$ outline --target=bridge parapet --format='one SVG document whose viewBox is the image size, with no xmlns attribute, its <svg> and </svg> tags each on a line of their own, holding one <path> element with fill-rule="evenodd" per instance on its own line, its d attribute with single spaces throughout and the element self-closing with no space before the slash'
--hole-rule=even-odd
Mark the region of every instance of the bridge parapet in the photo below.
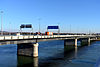
<svg viewBox="0 0 100 67">
<path fill-rule="evenodd" d="M 0 36 L 0 40 L 4 40 L 4 36 Z"/>
</svg>

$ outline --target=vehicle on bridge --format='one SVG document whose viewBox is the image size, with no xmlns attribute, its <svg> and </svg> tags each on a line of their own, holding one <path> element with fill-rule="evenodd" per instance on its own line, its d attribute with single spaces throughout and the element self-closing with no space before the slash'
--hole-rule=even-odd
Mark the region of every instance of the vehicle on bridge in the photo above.
<svg viewBox="0 0 100 67">
<path fill-rule="evenodd" d="M 45 32 L 45 35 L 53 35 L 53 32 Z"/>
<path fill-rule="evenodd" d="M 36 32 L 35 35 L 42 35 L 42 33 L 40 32 Z"/>
</svg>

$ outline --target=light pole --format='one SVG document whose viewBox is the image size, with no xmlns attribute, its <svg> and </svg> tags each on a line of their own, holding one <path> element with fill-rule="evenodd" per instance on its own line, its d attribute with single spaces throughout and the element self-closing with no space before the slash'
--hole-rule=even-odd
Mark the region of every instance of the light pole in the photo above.
<svg viewBox="0 0 100 67">
<path fill-rule="evenodd" d="M 2 13 L 3 15 L 3 11 L 1 11 L 1 35 L 3 35 L 3 29 L 2 25 L 3 23 L 3 19 L 2 21 L 3 18 Z"/>
<path fill-rule="evenodd" d="M 71 23 L 70 25 L 70 34 L 71 32 Z"/>
<path fill-rule="evenodd" d="M 40 21 L 41 19 L 39 17 L 38 21 L 39 19 L 39 33 L 40 31 Z"/>
<path fill-rule="evenodd" d="M 59 22 L 58 25 L 58 35 L 60 35 L 60 26 L 59 28 L 60 24 Z"/>
<path fill-rule="evenodd" d="M 11 21 L 9 24 L 9 35 L 11 35 Z"/>
</svg>

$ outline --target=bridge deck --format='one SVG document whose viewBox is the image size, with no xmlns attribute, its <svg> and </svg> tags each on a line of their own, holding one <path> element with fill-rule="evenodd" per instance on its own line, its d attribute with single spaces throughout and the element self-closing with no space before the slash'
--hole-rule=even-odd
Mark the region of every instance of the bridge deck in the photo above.
<svg viewBox="0 0 100 67">
<path fill-rule="evenodd" d="M 69 39 L 73 39 L 78 38 L 76 39 L 80 38 L 78 39 L 83 38 L 95 37 L 97 36 L 91 35 L 57 35 L 49 36 L 43 35 L 45 36 L 38 36 L 28 35 L 25 35 L 21 36 L 0 36 L 0 45 L 9 44 L 14 44 L 23 43 L 36 42 L 44 41 L 55 40 L 62 40 Z"/>
</svg>

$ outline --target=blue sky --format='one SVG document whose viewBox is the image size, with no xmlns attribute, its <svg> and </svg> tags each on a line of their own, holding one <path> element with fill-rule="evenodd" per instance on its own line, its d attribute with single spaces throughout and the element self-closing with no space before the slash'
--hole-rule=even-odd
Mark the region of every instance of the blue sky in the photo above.
<svg viewBox="0 0 100 67">
<path fill-rule="evenodd" d="M 33 26 L 34 32 L 38 31 L 39 23 L 39 17 L 40 19 L 40 23 L 41 31 L 44 32 L 46 31 L 46 27 L 49 25 L 58 25 L 59 23 L 61 32 L 84 32 L 86 33 L 90 31 L 91 32 L 100 32 L 100 0 L 0 0 L 0 11 L 3 11 L 3 15 L 2 13 L 3 19 L 3 30 L 7 30 L 7 31 L 11 30 L 13 31 L 17 31 L 19 30 L 19 26 L 22 24 L 32 24 Z M 24 30 L 28 30 L 30 29 L 26 29 Z M 1 18 L 0 21 L 1 23 Z M 1 17 L 1 13 L 0 15 Z"/>
</svg>

